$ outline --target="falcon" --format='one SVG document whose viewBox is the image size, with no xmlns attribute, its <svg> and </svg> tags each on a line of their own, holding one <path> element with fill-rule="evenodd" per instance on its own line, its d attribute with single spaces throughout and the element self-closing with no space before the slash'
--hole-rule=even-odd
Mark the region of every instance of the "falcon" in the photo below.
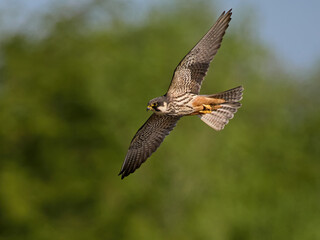
<svg viewBox="0 0 320 240">
<path fill-rule="evenodd" d="M 242 98 L 243 87 L 241 86 L 222 92 L 210 95 L 199 95 L 202 82 L 208 70 L 210 63 L 213 59 L 221 45 L 223 37 L 231 19 L 232 8 L 227 13 L 223 12 L 216 22 L 202 38 L 181 61 L 176 68 L 168 90 L 165 95 L 150 100 L 146 110 L 151 110 L 153 113 L 140 129 L 136 133 L 131 142 L 123 164 L 119 173 L 122 179 L 132 173 L 142 165 L 160 145 L 164 139 L 176 125 L 179 119 L 184 116 L 190 116 L 195 115 L 212 128 L 219 131 L 223 129 L 236 112 L 241 105 L 239 102 Z"/>
</svg>

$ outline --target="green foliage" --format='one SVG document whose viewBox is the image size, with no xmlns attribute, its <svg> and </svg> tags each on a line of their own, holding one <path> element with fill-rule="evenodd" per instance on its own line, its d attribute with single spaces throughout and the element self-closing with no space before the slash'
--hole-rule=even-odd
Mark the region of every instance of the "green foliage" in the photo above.
<svg viewBox="0 0 320 240">
<path fill-rule="evenodd" d="M 204 82 L 202 93 L 206 94 L 218 92 L 240 85 L 245 87 L 243 106 L 222 132 L 216 132 L 195 117 L 184 118 L 159 149 L 138 171 L 121 181 L 117 175 L 132 137 L 150 114 L 145 112 L 147 100 L 165 93 L 176 65 L 213 23 L 215 17 L 208 18 L 210 10 L 199 9 L 203 14 L 192 15 L 194 8 L 183 8 L 166 14 L 159 12 L 149 16 L 148 21 L 138 26 L 119 22 L 107 29 L 91 30 L 86 34 L 80 31 L 83 19 L 60 20 L 49 36 L 41 41 L 33 42 L 21 36 L 11 38 L 1 47 L 2 65 L 0 71 L 0 239 L 212 239 L 320 239 L 320 209 L 319 147 L 320 123 L 318 84 L 319 73 L 309 80 L 298 81 L 289 77 L 273 61 L 272 53 L 243 33 L 252 31 L 241 26 L 236 30 L 231 26 Z"/>
</svg>

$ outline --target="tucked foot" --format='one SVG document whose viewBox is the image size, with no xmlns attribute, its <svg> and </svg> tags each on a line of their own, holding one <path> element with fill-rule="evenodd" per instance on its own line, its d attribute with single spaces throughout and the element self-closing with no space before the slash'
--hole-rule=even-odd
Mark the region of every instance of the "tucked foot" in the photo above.
<svg viewBox="0 0 320 240">
<path fill-rule="evenodd" d="M 210 105 L 202 104 L 203 108 L 203 110 L 200 110 L 199 113 L 204 114 L 211 113 L 212 111 L 212 107 Z"/>
<path fill-rule="evenodd" d="M 210 110 L 211 112 L 212 108 L 211 105 L 203 104 L 202 103 L 203 109 L 204 110 Z"/>
<path fill-rule="evenodd" d="M 203 110 L 199 111 L 200 114 L 204 114 L 211 113 L 213 111 L 209 110 Z"/>
</svg>

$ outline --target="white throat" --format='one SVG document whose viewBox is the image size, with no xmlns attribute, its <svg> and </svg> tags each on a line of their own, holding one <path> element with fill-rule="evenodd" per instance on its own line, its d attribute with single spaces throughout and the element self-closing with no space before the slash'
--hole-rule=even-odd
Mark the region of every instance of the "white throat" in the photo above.
<svg viewBox="0 0 320 240">
<path fill-rule="evenodd" d="M 163 102 L 163 106 L 159 106 L 157 107 L 162 113 L 166 113 L 167 111 L 167 102 Z"/>
</svg>

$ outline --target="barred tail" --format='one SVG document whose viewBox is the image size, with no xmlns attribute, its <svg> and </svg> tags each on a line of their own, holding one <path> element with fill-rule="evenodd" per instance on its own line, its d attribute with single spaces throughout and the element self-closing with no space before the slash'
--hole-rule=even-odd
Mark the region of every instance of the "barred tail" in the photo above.
<svg viewBox="0 0 320 240">
<path fill-rule="evenodd" d="M 207 96 L 208 97 L 213 98 L 224 99 L 226 102 L 219 104 L 221 107 L 209 113 L 201 115 L 197 115 L 199 116 L 201 120 L 214 129 L 218 131 L 223 129 L 226 124 L 234 117 L 234 115 L 241 106 L 241 103 L 239 102 L 242 98 L 242 93 L 244 89 L 242 86 L 240 86 L 235 88 L 219 93 Z"/>
<path fill-rule="evenodd" d="M 219 93 L 211 95 L 206 96 L 209 97 L 223 99 L 227 102 L 236 102 L 241 101 L 244 88 L 242 86 L 238 86 L 238 87 L 232 89 Z"/>
</svg>

